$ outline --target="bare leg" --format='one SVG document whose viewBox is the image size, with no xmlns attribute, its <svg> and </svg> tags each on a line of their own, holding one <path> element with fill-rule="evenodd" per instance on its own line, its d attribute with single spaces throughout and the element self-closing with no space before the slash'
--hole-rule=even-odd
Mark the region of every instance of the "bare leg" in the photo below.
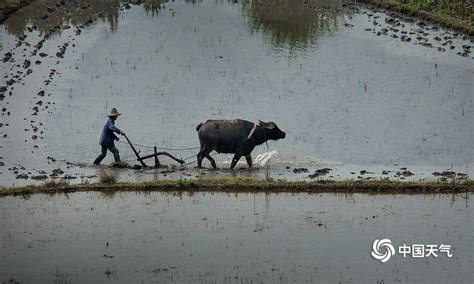
<svg viewBox="0 0 474 284">
<path fill-rule="evenodd" d="M 233 159 L 232 160 L 231 164 L 230 169 L 233 169 L 241 157 L 241 155 L 237 154 L 235 154 Z"/>
<path fill-rule="evenodd" d="M 252 166 L 252 161 L 251 154 L 250 154 L 246 156 L 245 155 L 247 163 L 250 169 Z"/>
</svg>

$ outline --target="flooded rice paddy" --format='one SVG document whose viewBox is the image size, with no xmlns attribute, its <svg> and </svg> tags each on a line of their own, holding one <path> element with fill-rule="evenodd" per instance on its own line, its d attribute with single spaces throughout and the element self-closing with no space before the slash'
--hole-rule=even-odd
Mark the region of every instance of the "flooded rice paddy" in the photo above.
<svg viewBox="0 0 474 284">
<path fill-rule="evenodd" d="M 40 183 L 54 178 L 74 183 L 92 183 L 104 172 L 118 172 L 120 180 L 139 180 L 225 176 L 261 177 L 293 180 L 367 178 L 415 179 L 462 178 L 474 175 L 474 122 L 472 40 L 462 34 L 377 9 L 338 1 L 129 1 L 66 1 L 40 0 L 19 10 L 0 25 L 0 186 Z M 472 283 L 473 229 L 472 193 L 424 195 L 311 194 L 131 192 L 105 193 L 83 192 L 72 194 L 15 196 L 0 198 L 0 281 L 78 283 L 114 281 L 124 283 L 149 282 L 299 283 L 310 282 L 443 282 Z M 254 121 L 275 121 L 287 134 L 286 139 L 259 146 L 253 153 L 256 168 L 229 171 L 230 155 L 215 155 L 220 170 L 194 169 L 197 150 L 169 150 L 199 147 L 195 125 L 209 118 L 242 118 Z M 98 140 L 106 115 L 114 106 L 123 114 L 117 122 L 144 155 L 152 152 L 154 144 L 187 161 L 183 167 L 172 166 L 174 161 L 160 157 L 166 167 L 135 170 L 91 166 L 99 151 Z M 405 258 L 397 254 L 384 264 L 370 256 L 374 239 L 390 238 L 394 244 L 451 244 L 453 257 Z M 122 142 L 117 144 L 123 159 L 133 165 L 136 161 L 130 147 Z M 106 163 L 113 161 L 109 152 Z"/>
<path fill-rule="evenodd" d="M 324 283 L 328 282 L 357 283 L 416 283 L 473 283 L 473 226 L 472 193 L 453 195 L 422 195 L 308 194 L 162 193 L 157 192 L 145 193 L 121 192 L 113 195 L 93 192 L 65 195 L 34 195 L 27 199 L 20 197 L 0 198 L 0 281 L 14 280 L 23 283 L 28 282 L 83 283 L 112 281 L 122 283 L 200 283 L 290 283 Z M 413 258 L 395 254 L 385 264 L 371 257 L 373 240 L 389 238 L 394 246 L 417 244 L 451 244 L 451 259 L 441 252 L 437 257 Z"/>
<path fill-rule="evenodd" d="M 262 160 L 254 170 L 226 171 L 195 170 L 195 150 L 169 151 L 179 157 L 188 158 L 186 167 L 139 170 L 122 169 L 118 171 L 122 180 L 193 177 L 205 175 L 237 175 L 309 180 L 318 169 L 331 169 L 322 177 L 330 179 L 358 178 L 437 179 L 435 172 L 451 171 L 451 176 L 472 176 L 474 151 L 473 57 L 470 52 L 472 40 L 461 34 L 422 22 L 358 5 L 347 5 L 339 1 L 185 1 L 166 2 L 149 0 L 135 6 L 116 1 L 84 1 L 59 3 L 43 0 L 21 9 L 0 25 L 2 64 L 1 62 L 0 185 L 42 182 L 46 178 L 58 177 L 77 183 L 96 181 L 101 169 L 92 167 L 92 162 L 99 153 L 98 139 L 107 113 L 115 106 L 123 114 L 116 123 L 135 143 L 166 148 L 199 147 L 195 126 L 208 118 L 242 118 L 253 121 L 274 121 L 288 134 L 286 139 L 259 146 L 252 154 Z M 118 143 L 122 157 L 132 165 L 136 163 L 133 153 L 127 144 Z M 228 168 L 231 156 L 215 155 L 219 168 Z M 145 155 L 153 149 L 136 146 Z M 163 158 L 161 162 L 170 165 L 175 162 Z M 104 163 L 113 161 L 110 152 Z"/>
</svg>

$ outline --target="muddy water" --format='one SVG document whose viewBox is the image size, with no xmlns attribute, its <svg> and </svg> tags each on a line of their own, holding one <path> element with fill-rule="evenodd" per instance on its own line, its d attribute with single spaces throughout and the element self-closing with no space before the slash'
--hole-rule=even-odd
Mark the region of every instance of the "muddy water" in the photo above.
<svg viewBox="0 0 474 284">
<path fill-rule="evenodd" d="M 472 194 L 454 195 L 393 195 L 273 194 L 217 194 L 203 193 L 177 195 L 153 192 L 148 194 L 140 193 L 119 193 L 109 196 L 98 193 L 77 193 L 69 195 L 33 195 L 28 201 L 18 197 L 0 198 L 0 241 L 0 281 L 14 279 L 20 282 L 40 282 L 79 283 L 105 281 L 109 278 L 121 283 L 152 282 L 206 282 L 245 283 L 265 281 L 270 283 L 307 282 L 381 282 L 472 283 L 473 247 L 473 225 Z M 404 258 L 396 253 L 386 264 L 374 259 L 371 254 L 373 240 L 388 237 L 395 246 L 406 244 L 450 244 L 453 258 L 440 253 L 437 258 Z"/>
<path fill-rule="evenodd" d="M 357 6 L 346 6 L 337 1 L 263 1 L 247 3 L 204 1 L 163 3 L 159 1 L 147 1 L 142 5 L 121 6 L 118 1 L 79 1 L 78 7 L 70 3 L 55 8 L 54 1 L 39 1 L 13 15 L 0 28 L 2 55 L 10 51 L 13 57 L 0 65 L 3 81 L 16 80 L 7 89 L 2 100 L 0 165 L 0 184 L 4 185 L 36 182 L 31 177 L 50 173 L 58 167 L 74 182 L 93 182 L 100 171 L 90 166 L 99 151 L 98 139 L 107 111 L 116 106 L 123 114 L 116 123 L 133 141 L 143 145 L 178 148 L 199 146 L 195 129 L 197 124 L 209 118 L 243 118 L 254 121 L 273 120 L 288 134 L 286 139 L 257 147 L 253 156 L 278 150 L 265 164 L 252 171 L 216 172 L 227 175 L 271 176 L 275 178 L 306 179 L 314 170 L 327 167 L 333 170 L 324 178 L 436 178 L 432 172 L 448 170 L 473 175 L 474 141 L 473 56 L 462 47 L 472 45 L 469 39 L 449 31 L 398 18 Z M 182 171 L 169 173 L 170 170 L 118 171 L 122 179 L 139 179 L 192 177 L 215 173 L 195 170 L 192 162 Z M 135 163 L 133 154 L 127 144 L 118 144 L 123 158 L 131 164 Z M 228 167 L 231 156 L 216 155 L 219 167 Z M 171 152 L 186 159 L 196 154 L 196 150 Z M 294 167 L 306 167 L 309 172 L 294 174 Z M 401 168 L 407 168 L 414 176 L 400 175 Z M 145 155 L 153 149 L 138 147 Z M 20 174 L 26 174 L 27 180 L 15 178 Z M 41 48 L 35 47 L 46 36 Z M 164 158 L 166 165 L 175 163 Z M 111 162 L 110 153 L 104 162 Z"/>
</svg>

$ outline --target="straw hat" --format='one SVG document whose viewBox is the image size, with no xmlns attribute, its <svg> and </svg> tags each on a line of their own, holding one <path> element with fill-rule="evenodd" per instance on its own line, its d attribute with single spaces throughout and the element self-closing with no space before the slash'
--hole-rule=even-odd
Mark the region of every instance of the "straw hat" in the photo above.
<svg viewBox="0 0 474 284">
<path fill-rule="evenodd" d="M 116 108 L 112 108 L 111 112 L 106 116 L 112 117 L 116 117 L 122 114 L 118 113 L 117 109 Z"/>
</svg>

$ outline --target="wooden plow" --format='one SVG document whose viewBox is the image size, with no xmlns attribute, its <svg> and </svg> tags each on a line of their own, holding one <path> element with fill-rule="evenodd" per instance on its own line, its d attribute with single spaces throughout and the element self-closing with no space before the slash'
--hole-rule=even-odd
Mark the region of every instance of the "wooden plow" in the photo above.
<svg viewBox="0 0 474 284">
<path fill-rule="evenodd" d="M 155 145 L 154 148 L 154 152 L 155 153 L 144 156 L 140 156 L 140 151 L 137 151 L 126 135 L 124 135 L 127 141 L 137 158 L 137 159 L 143 167 L 147 167 L 147 166 L 144 162 L 145 159 L 154 158 L 155 165 L 154 165 L 156 168 L 161 166 L 158 156 L 167 156 L 172 159 L 181 164 L 181 165 L 185 163 L 182 159 L 179 159 L 175 157 L 167 152 L 162 151 L 160 152 L 157 151 L 157 147 Z"/>
</svg>

